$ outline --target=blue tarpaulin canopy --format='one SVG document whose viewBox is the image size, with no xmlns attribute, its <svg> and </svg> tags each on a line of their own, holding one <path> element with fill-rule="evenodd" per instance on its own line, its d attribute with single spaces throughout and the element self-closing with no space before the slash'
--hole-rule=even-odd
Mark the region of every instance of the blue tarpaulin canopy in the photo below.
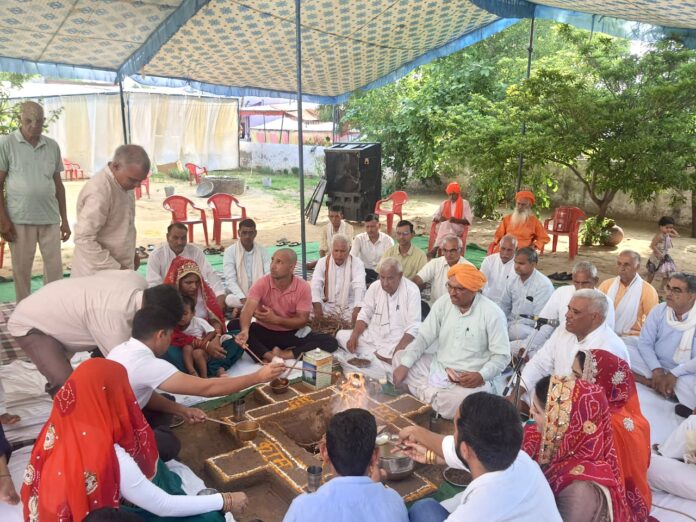
<svg viewBox="0 0 696 522">
<path fill-rule="evenodd" d="M 127 75 L 147 84 L 178 86 L 188 84 L 200 90 L 227 95 L 277 95 L 291 97 L 296 89 L 295 56 L 295 0 L 3 0 L 0 4 L 0 69 L 4 71 L 39 74 L 50 77 L 114 81 Z M 690 47 L 696 47 L 696 0 L 558 0 L 531 2 L 523 0 L 302 0 L 302 70 L 304 99 L 326 103 L 342 102 L 355 90 L 377 87 L 402 76 L 421 64 L 456 51 L 497 32 L 525 17 L 551 19 L 616 35 L 645 38 L 665 34 L 680 35 Z"/>
</svg>

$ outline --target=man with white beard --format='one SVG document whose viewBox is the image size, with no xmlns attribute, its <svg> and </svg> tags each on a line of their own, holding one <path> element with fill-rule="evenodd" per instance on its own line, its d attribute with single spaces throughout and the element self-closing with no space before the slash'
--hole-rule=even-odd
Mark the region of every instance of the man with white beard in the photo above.
<svg viewBox="0 0 696 522">
<path fill-rule="evenodd" d="M 513 235 L 517 240 L 518 244 L 518 248 L 532 247 L 539 251 L 550 239 L 542 224 L 532 211 L 532 207 L 535 202 L 535 195 L 530 191 L 523 190 L 517 193 L 515 197 L 516 205 L 513 213 L 505 216 L 495 233 L 493 244 L 494 246 L 494 252 L 498 250 L 500 242 L 505 235 Z"/>
</svg>

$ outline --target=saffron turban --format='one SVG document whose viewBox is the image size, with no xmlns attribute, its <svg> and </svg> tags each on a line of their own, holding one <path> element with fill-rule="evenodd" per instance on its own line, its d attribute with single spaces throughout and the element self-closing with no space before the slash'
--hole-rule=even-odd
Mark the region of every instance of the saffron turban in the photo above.
<svg viewBox="0 0 696 522">
<path fill-rule="evenodd" d="M 451 194 L 455 193 L 457 194 L 461 194 L 461 189 L 460 185 L 456 182 L 452 182 L 450 183 L 449 183 L 446 189 L 446 194 Z"/>
<path fill-rule="evenodd" d="M 526 199 L 530 200 L 532 205 L 535 204 L 535 198 L 534 194 L 530 191 L 524 190 L 525 191 L 520 191 L 516 193 L 515 199 L 516 203 L 522 199 Z"/>
<path fill-rule="evenodd" d="M 457 264 L 450 268 L 447 273 L 448 278 L 453 277 L 465 288 L 473 292 L 477 292 L 483 288 L 487 280 L 484 274 L 473 266 L 465 263 Z"/>
</svg>

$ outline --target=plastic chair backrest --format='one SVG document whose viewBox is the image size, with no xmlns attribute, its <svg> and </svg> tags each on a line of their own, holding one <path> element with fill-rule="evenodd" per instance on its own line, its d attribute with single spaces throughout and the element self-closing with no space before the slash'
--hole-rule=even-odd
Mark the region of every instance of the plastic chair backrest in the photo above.
<svg viewBox="0 0 696 522">
<path fill-rule="evenodd" d="M 186 163 L 185 166 L 188 170 L 191 176 L 192 175 L 196 175 L 198 170 L 199 170 L 199 167 L 194 164 L 190 163 Z"/>
<path fill-rule="evenodd" d="M 184 196 L 174 195 L 165 199 L 163 203 L 164 208 L 172 212 L 174 222 L 187 220 L 187 206 L 189 205 L 193 206 L 193 202 Z"/>
<path fill-rule="evenodd" d="M 584 219 L 585 215 L 583 211 L 576 207 L 567 207 L 563 206 L 558 208 L 554 211 L 553 220 L 553 231 L 560 233 L 570 233 L 578 219 Z"/>
<path fill-rule="evenodd" d="M 408 201 L 408 196 L 406 192 L 402 191 L 396 191 L 388 198 L 393 200 L 393 211 L 400 211 L 404 203 Z"/>
<path fill-rule="evenodd" d="M 210 197 L 208 200 L 209 207 L 212 204 L 216 216 L 221 219 L 232 218 L 232 213 L 231 209 L 233 202 L 242 208 L 239 204 L 239 200 L 235 197 L 231 195 L 223 193 L 219 193 Z"/>
</svg>

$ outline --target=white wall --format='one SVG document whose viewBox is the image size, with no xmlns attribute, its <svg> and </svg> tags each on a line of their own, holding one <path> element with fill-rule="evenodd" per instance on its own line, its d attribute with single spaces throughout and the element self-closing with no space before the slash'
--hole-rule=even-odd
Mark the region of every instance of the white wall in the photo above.
<svg viewBox="0 0 696 522">
<path fill-rule="evenodd" d="M 241 168 L 260 168 L 265 167 L 277 170 L 291 169 L 299 166 L 299 151 L 297 145 L 285 144 L 254 143 L 247 141 L 239 141 L 239 162 Z M 303 148 L 305 174 L 309 176 L 321 176 L 324 172 L 324 148 L 319 146 L 305 146 Z"/>
</svg>

